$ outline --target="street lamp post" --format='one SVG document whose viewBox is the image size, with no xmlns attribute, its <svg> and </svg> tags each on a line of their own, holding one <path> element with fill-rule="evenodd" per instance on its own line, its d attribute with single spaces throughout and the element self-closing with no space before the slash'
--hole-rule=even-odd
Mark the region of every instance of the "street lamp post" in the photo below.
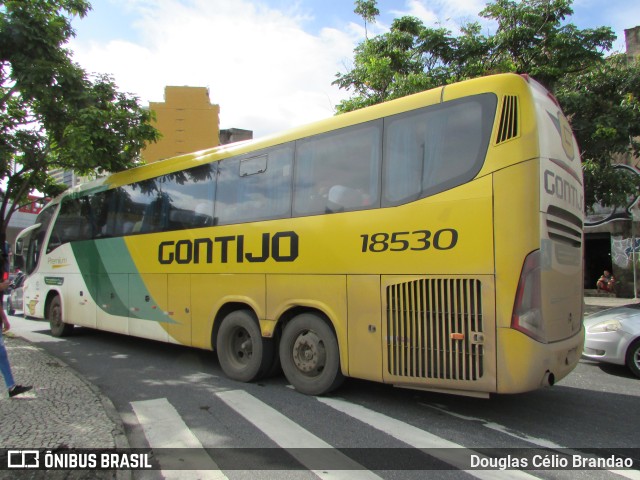
<svg viewBox="0 0 640 480">
<path fill-rule="evenodd" d="M 637 298 L 637 252 L 635 232 L 635 223 L 637 219 L 637 211 L 634 209 L 630 209 L 631 217 L 631 226 L 632 248 L 633 276 L 634 294 L 634 300 L 638 299 Z"/>
</svg>

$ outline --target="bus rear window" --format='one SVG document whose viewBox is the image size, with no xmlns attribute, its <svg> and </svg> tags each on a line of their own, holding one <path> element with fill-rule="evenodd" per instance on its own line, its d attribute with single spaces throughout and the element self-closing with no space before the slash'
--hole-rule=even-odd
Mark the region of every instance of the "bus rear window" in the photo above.
<svg viewBox="0 0 640 480">
<path fill-rule="evenodd" d="M 386 118 L 384 126 L 384 156 L 383 197 L 382 206 L 394 206 L 439 193 L 467 182 L 474 178 L 482 167 L 488 147 L 496 110 L 497 100 L 495 94 L 481 94 Z"/>
</svg>

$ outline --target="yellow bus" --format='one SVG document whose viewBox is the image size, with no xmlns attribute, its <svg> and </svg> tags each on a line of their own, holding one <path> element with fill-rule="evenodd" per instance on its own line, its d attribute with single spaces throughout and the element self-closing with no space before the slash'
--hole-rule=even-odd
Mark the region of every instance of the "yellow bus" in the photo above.
<svg viewBox="0 0 640 480">
<path fill-rule="evenodd" d="M 577 364 L 583 345 L 582 308 L 583 189 L 580 158 L 570 127 L 553 97 L 542 86 L 526 76 L 504 74 L 457 83 L 335 117 L 269 137 L 185 155 L 122 172 L 70 190 L 50 203 L 15 245 L 25 256 L 24 304 L 27 316 L 48 319 L 53 336 L 67 335 L 77 325 L 216 351 L 221 368 L 230 379 L 247 382 L 282 371 L 299 392 L 318 396 L 336 388 L 346 376 L 413 388 L 479 396 L 530 391 L 565 377 Z"/>
</svg>

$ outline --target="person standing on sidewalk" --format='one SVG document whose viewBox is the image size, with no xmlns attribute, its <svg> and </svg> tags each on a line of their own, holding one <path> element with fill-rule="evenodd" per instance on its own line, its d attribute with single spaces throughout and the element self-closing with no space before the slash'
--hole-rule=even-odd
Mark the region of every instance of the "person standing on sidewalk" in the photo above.
<svg viewBox="0 0 640 480">
<path fill-rule="evenodd" d="M 1 324 L 0 335 L 0 371 L 4 378 L 7 389 L 8 389 L 9 397 L 13 397 L 31 390 L 32 386 L 23 386 L 16 383 L 13 377 L 9 360 L 3 338 L 3 334 L 10 329 L 10 324 L 7 316 L 4 310 L 3 301 L 4 291 L 9 287 L 11 283 L 8 279 L 8 271 L 6 258 L 6 254 L 3 250 L 0 268 L 0 272 L 3 281 L 0 284 L 0 320 Z"/>
<path fill-rule="evenodd" d="M 3 307 L 0 304 L 0 316 L 2 323 L 2 327 L 0 335 L 0 370 L 4 378 L 9 395 L 11 397 L 24 393 L 32 389 L 32 386 L 23 386 L 18 384 L 14 381 L 6 349 L 3 338 L 3 333 L 10 329 L 10 324 Z M 0 286 L 4 292 L 10 282 L 3 282 Z"/>
</svg>

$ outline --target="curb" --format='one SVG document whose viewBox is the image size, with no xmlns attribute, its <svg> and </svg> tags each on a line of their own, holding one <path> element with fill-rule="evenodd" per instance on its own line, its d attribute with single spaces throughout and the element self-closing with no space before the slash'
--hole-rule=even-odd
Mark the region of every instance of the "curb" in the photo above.
<svg viewBox="0 0 640 480">
<path fill-rule="evenodd" d="M 70 365 L 58 358 L 51 355 L 40 347 L 34 345 L 30 342 L 22 337 L 16 335 L 12 338 L 19 338 L 41 352 L 43 355 L 48 357 L 65 368 L 79 380 L 84 383 L 101 402 L 105 413 L 113 425 L 112 435 L 114 440 L 115 449 L 129 449 L 130 445 L 124 431 L 124 426 L 121 418 L 112 402 L 97 386 L 92 383 Z M 117 470 L 115 473 L 117 480 L 128 480 L 134 477 L 131 470 Z"/>
<path fill-rule="evenodd" d="M 126 449 L 130 446 L 124 430 L 124 424 L 113 403 L 100 389 L 67 363 L 17 334 L 8 331 L 4 336 L 13 372 L 17 382 L 34 386 L 33 391 L 14 398 L 2 398 L 0 402 L 3 430 L 1 436 L 4 448 L 30 449 L 87 448 L 111 448 Z M 19 478 L 56 480 L 85 479 L 104 479 L 129 480 L 134 477 L 131 470 L 59 470 L 6 471 L 0 472 L 0 479 Z"/>
</svg>

